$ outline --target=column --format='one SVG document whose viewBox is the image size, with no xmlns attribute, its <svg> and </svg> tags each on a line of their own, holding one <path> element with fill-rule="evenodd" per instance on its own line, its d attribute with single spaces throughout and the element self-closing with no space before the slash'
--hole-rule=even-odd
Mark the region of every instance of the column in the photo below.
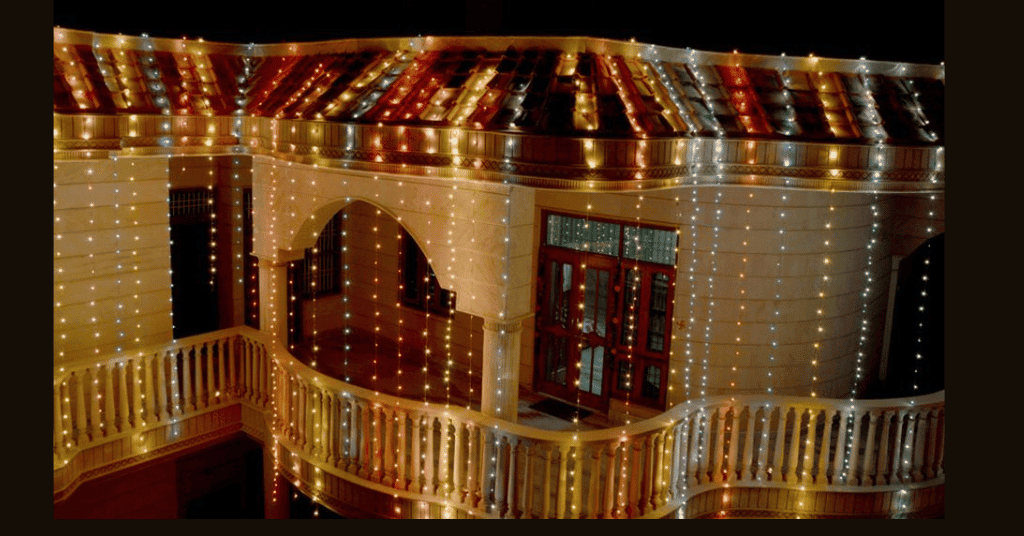
<svg viewBox="0 0 1024 536">
<path fill-rule="evenodd" d="M 513 422 L 517 421 L 518 393 L 522 319 L 507 322 L 493 319 L 485 319 L 483 327 L 483 338 L 481 411 L 487 415 L 501 418 Z"/>
<path fill-rule="evenodd" d="M 258 262 L 260 306 L 260 330 L 269 334 L 283 345 L 287 345 L 287 265 L 290 259 L 284 259 L 277 255 L 274 259 L 261 257 Z"/>
</svg>

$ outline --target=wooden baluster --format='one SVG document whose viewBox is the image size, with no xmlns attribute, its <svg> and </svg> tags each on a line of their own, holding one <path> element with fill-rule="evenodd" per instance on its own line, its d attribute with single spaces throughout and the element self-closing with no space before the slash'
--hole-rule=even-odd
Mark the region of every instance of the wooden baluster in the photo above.
<svg viewBox="0 0 1024 536">
<path fill-rule="evenodd" d="M 801 430 L 802 418 L 804 411 L 794 406 L 793 413 L 792 430 L 789 441 L 789 456 L 785 480 L 790 483 L 795 483 L 797 480 L 797 466 L 799 462 L 799 453 L 801 441 Z"/>
<path fill-rule="evenodd" d="M 517 487 L 516 460 L 518 453 L 518 440 L 508 436 L 508 458 L 507 467 L 503 472 L 506 476 L 506 486 L 505 499 L 506 505 L 505 517 L 515 518 L 516 496 Z"/>
<path fill-rule="evenodd" d="M 62 406 L 60 388 L 60 383 L 55 382 L 53 386 L 53 394 L 54 398 L 53 402 L 54 422 L 53 436 L 54 458 L 55 464 L 65 456 L 65 447 L 64 434 L 65 430 L 63 421 L 61 408 Z"/>
<path fill-rule="evenodd" d="M 923 471 L 924 465 L 924 441 L 926 437 L 926 428 L 928 425 L 928 418 L 929 410 L 926 408 L 919 408 L 916 415 L 915 422 L 916 423 L 914 435 L 913 460 L 911 470 L 911 474 L 913 481 L 918 482 L 924 479 L 924 475 Z"/>
<path fill-rule="evenodd" d="M 882 410 L 880 417 L 882 428 L 880 434 L 879 446 L 876 465 L 877 463 L 875 482 L 878 485 L 883 485 L 889 482 L 887 464 L 890 458 L 889 447 L 890 427 L 890 423 L 892 419 L 892 412 L 887 410 Z"/>
<path fill-rule="evenodd" d="M 407 416 L 406 412 L 396 407 L 395 414 L 395 432 L 396 442 L 394 450 L 395 460 L 394 474 L 395 473 L 393 486 L 397 489 L 403 490 L 407 489 L 407 481 L 406 470 L 410 463 L 407 447 Z"/>
<path fill-rule="evenodd" d="M 89 440 L 87 432 L 88 421 L 86 415 L 85 388 L 84 375 L 82 371 L 76 371 L 71 376 L 74 380 L 71 386 L 74 393 L 74 418 L 73 423 L 74 435 L 74 439 L 76 446 L 80 446 Z"/>
<path fill-rule="evenodd" d="M 586 517 L 589 519 L 596 519 L 598 515 L 600 491 L 600 479 L 602 455 L 604 450 L 604 444 L 597 444 L 596 448 L 591 448 L 590 472 L 590 480 L 588 488 L 588 493 L 586 511 Z"/>
<path fill-rule="evenodd" d="M 521 501 L 521 509 L 522 513 L 520 517 L 528 519 L 537 517 L 534 511 L 534 483 L 535 463 L 537 444 L 531 441 L 529 441 L 524 444 L 525 454 L 524 466 L 522 470 L 524 481 L 524 490 Z"/>
<path fill-rule="evenodd" d="M 605 457 L 605 489 L 604 513 L 603 518 L 610 519 L 614 517 L 615 494 L 616 486 L 615 487 L 616 480 L 615 467 L 616 445 L 612 443 L 607 450 Z"/>
<path fill-rule="evenodd" d="M 218 389 L 218 403 L 225 403 L 228 397 L 229 389 L 226 381 L 227 375 L 227 355 L 229 351 L 231 339 L 225 338 L 218 342 L 218 381 L 217 385 Z"/>
<path fill-rule="evenodd" d="M 713 463 L 711 471 L 711 481 L 718 483 L 724 482 L 723 465 L 726 452 L 724 447 L 725 435 L 725 419 L 728 408 L 723 406 L 717 409 L 714 413 L 712 418 L 715 419 L 717 431 L 713 457 Z"/>
<path fill-rule="evenodd" d="M 878 419 L 878 412 L 867 410 L 868 425 L 867 434 L 864 445 L 864 458 L 861 470 L 861 479 L 860 484 L 863 486 L 871 486 L 875 484 L 874 473 L 874 464 L 875 438 Z"/>
<path fill-rule="evenodd" d="M 831 447 L 832 423 L 837 410 L 828 409 L 823 410 L 823 432 L 821 442 L 817 471 L 814 478 L 815 484 L 829 484 L 828 476 L 829 458 Z"/>
<path fill-rule="evenodd" d="M 71 374 L 64 376 L 59 388 L 61 408 L 61 414 L 63 425 L 62 440 L 65 451 L 72 448 L 75 434 L 74 420 L 71 403 L 71 391 L 70 384 Z"/>
<path fill-rule="evenodd" d="M 100 405 L 99 366 L 94 367 L 87 368 L 88 374 L 88 392 L 86 396 L 89 412 L 89 425 L 88 430 L 91 441 L 96 441 L 103 436 L 99 411 Z"/>
<path fill-rule="evenodd" d="M 256 383 L 257 389 L 257 402 L 260 407 L 265 406 L 268 400 L 267 382 L 268 370 L 268 358 L 266 350 L 263 346 L 257 346 L 257 379 Z"/>
<path fill-rule="evenodd" d="M 322 406 L 323 410 L 322 423 L 322 436 L 325 453 L 324 458 L 325 463 L 333 467 L 337 460 L 337 412 L 336 403 L 333 392 L 325 390 L 322 393 Z"/>
<path fill-rule="evenodd" d="M 262 348 L 258 345 L 254 343 L 252 346 L 252 366 L 253 370 L 252 381 L 252 393 L 253 391 L 252 402 L 258 406 L 261 406 L 264 400 L 263 380 L 265 375 L 264 366 L 264 362 Z M 307 391 L 311 397 L 313 392 L 308 390 Z"/>
<path fill-rule="evenodd" d="M 453 441 L 452 484 L 451 491 L 448 498 L 458 504 L 462 504 L 464 496 L 464 488 L 466 473 L 464 450 L 465 449 L 463 437 L 465 428 L 464 424 L 458 419 L 452 419 L 453 433 Z"/>
<path fill-rule="evenodd" d="M 235 338 L 229 340 L 227 347 L 227 356 L 228 376 L 230 384 L 230 393 L 236 397 L 240 397 L 242 393 L 240 383 L 240 359 L 238 353 L 239 348 L 242 343 L 242 338 Z"/>
<path fill-rule="evenodd" d="M 903 449 L 903 438 L 905 427 L 904 419 L 906 415 L 905 411 L 899 410 L 896 414 L 896 420 L 894 423 L 895 432 L 892 447 L 892 457 L 889 470 L 890 470 L 889 484 L 895 484 L 902 481 L 900 477 L 901 464 L 900 462 Z"/>
<path fill-rule="evenodd" d="M 838 409 L 839 420 L 839 424 L 837 437 L 836 441 L 835 458 L 833 462 L 833 476 L 832 485 L 838 485 L 847 483 L 842 465 L 846 457 L 847 441 L 846 436 L 849 416 L 843 408 Z"/>
<path fill-rule="evenodd" d="M 477 487 L 479 481 L 477 476 L 479 461 L 479 457 L 476 453 L 478 446 L 478 428 L 472 423 L 466 423 L 467 444 L 466 449 L 466 492 L 464 502 L 468 507 L 475 507 L 480 496 Z"/>
<path fill-rule="evenodd" d="M 735 482 L 737 477 L 738 472 L 737 463 L 738 465 L 739 431 L 739 416 L 740 408 L 733 406 L 728 414 L 728 423 L 726 427 L 728 447 L 728 451 L 725 457 L 724 464 L 726 473 L 725 476 L 725 482 Z"/>
<path fill-rule="evenodd" d="M 395 432 L 396 420 L 395 411 L 387 407 L 383 407 L 381 411 L 382 413 L 382 423 L 384 427 L 383 466 L 382 483 L 387 486 L 393 487 L 396 481 L 395 474 L 395 456 L 397 452 L 396 445 Z"/>
<path fill-rule="evenodd" d="M 680 477 L 686 466 L 686 459 L 683 457 L 686 452 L 688 435 L 687 431 L 688 421 L 684 418 L 675 424 L 673 434 L 673 446 L 671 458 L 671 462 L 669 465 L 671 473 L 670 478 L 670 496 L 676 497 L 681 495 L 680 484 Z"/>
<path fill-rule="evenodd" d="M 109 363 L 103 365 L 101 374 L 102 380 L 102 417 L 101 426 L 104 437 L 117 433 L 116 420 L 116 413 L 114 405 L 115 400 L 113 383 L 114 377 L 113 364 Z"/>
<path fill-rule="evenodd" d="M 191 352 L 195 349 L 183 349 L 183 358 L 182 362 L 183 372 L 182 382 L 183 392 L 183 411 L 186 412 L 194 411 L 196 409 L 192 398 Z"/>
<path fill-rule="evenodd" d="M 939 422 L 939 415 L 940 409 L 937 407 L 931 409 L 928 423 L 927 438 L 927 448 L 926 452 L 924 474 L 926 478 L 931 479 L 936 476 L 935 465 L 936 441 Z"/>
<path fill-rule="evenodd" d="M 849 485 L 859 485 L 860 481 L 857 476 L 856 470 L 859 464 L 859 450 L 861 446 L 860 435 L 861 422 L 863 418 L 863 414 L 851 408 L 851 415 L 854 420 L 850 442 L 850 451 L 846 477 L 846 480 Z"/>
<path fill-rule="evenodd" d="M 629 496 L 629 484 L 630 476 L 628 470 L 631 452 L 630 444 L 622 440 L 618 471 L 619 484 L 617 492 L 617 497 L 616 516 L 622 518 L 628 518 L 627 503 Z"/>
<path fill-rule="evenodd" d="M 130 426 L 128 394 L 128 361 L 122 361 L 117 364 L 118 388 L 118 404 L 117 427 L 119 432 L 125 432 Z"/>
<path fill-rule="evenodd" d="M 743 454 L 743 458 L 739 474 L 739 481 L 746 481 L 754 479 L 753 462 L 753 452 L 755 431 L 756 429 L 755 420 L 757 408 L 753 406 L 746 406 L 747 416 L 747 424 Z"/>
<path fill-rule="evenodd" d="M 809 412 L 806 436 L 804 442 L 804 452 L 799 479 L 802 484 L 806 484 L 813 483 L 813 472 L 815 445 L 817 441 L 817 436 L 816 432 L 817 426 L 817 420 L 820 410 L 812 408 L 807 411 Z"/>
<path fill-rule="evenodd" d="M 652 452 L 647 456 L 651 463 L 651 468 L 649 472 L 651 476 L 651 486 L 648 495 L 648 500 L 645 504 L 645 510 L 648 505 L 654 509 L 658 508 L 662 503 L 662 493 L 664 480 L 663 467 L 664 442 L 666 434 L 666 430 L 661 430 L 652 435 Z"/>
<path fill-rule="evenodd" d="M 437 458 L 435 451 L 435 441 L 434 437 L 435 431 L 435 417 L 432 415 L 426 415 L 426 425 L 424 430 L 425 438 L 425 453 L 426 457 L 424 461 L 424 481 L 423 486 L 420 492 L 429 495 L 434 495 L 436 490 L 436 480 L 435 465 Z"/>
<path fill-rule="evenodd" d="M 641 504 L 640 493 L 640 485 L 643 477 L 640 465 L 643 460 L 643 439 L 638 439 L 631 442 L 631 466 L 629 474 L 629 486 L 628 505 L 630 517 L 638 517 L 641 512 L 638 508 Z"/>
<path fill-rule="evenodd" d="M 551 445 L 545 450 L 544 457 L 544 462 L 542 474 L 543 482 L 541 519 L 547 519 L 550 517 L 551 487 L 551 468 L 552 454 L 555 446 Z"/>
<path fill-rule="evenodd" d="M 674 468 L 676 458 L 675 454 L 676 434 L 678 430 L 678 422 L 670 428 L 665 430 L 663 447 L 661 451 L 661 455 L 660 492 L 658 496 L 658 507 L 667 503 L 670 497 L 674 496 L 673 477 L 676 472 Z"/>
<path fill-rule="evenodd" d="M 206 395 L 205 399 L 207 407 L 216 403 L 215 374 L 215 364 L 214 366 L 216 341 L 213 341 L 206 345 L 206 354 L 205 371 L 206 387 L 205 385 Z"/>
<path fill-rule="evenodd" d="M 789 408 L 780 405 L 778 409 L 778 418 L 775 433 L 773 438 L 773 459 L 770 471 L 771 480 L 777 482 L 781 480 L 783 476 L 783 455 L 785 448 L 785 426 L 788 418 Z"/>
<path fill-rule="evenodd" d="M 380 406 L 375 403 L 370 408 L 369 418 L 370 422 L 370 434 L 372 435 L 371 452 L 372 458 L 371 462 L 372 466 L 372 470 L 370 478 L 373 482 L 380 482 L 382 477 L 382 433 L 381 410 Z"/>
<path fill-rule="evenodd" d="M 506 508 L 507 474 L 507 459 L 505 455 L 506 450 L 505 446 L 508 442 L 507 438 L 503 435 L 499 435 L 495 432 L 494 451 L 494 503 L 495 507 L 493 511 L 499 518 L 503 516 Z"/>
<path fill-rule="evenodd" d="M 769 430 L 770 430 L 772 407 L 767 402 L 761 410 L 762 417 L 761 432 L 759 435 L 758 452 L 758 460 L 757 465 L 756 478 L 759 482 L 767 479 L 769 474 L 767 471 L 768 467 L 768 449 L 771 439 Z"/>
<path fill-rule="evenodd" d="M 643 439 L 637 442 L 640 448 L 634 461 L 634 466 L 639 469 L 638 496 L 634 504 L 636 509 L 637 515 L 641 515 L 647 511 L 650 507 L 652 498 L 654 472 L 653 474 L 654 435 L 648 432 Z"/>
<path fill-rule="evenodd" d="M 131 382 L 132 389 L 131 402 L 131 413 L 134 427 L 139 428 L 145 424 L 144 420 L 145 416 L 142 404 L 142 387 L 141 368 L 140 361 L 141 357 L 137 357 L 126 364 L 131 370 L 132 375 Z"/>
<path fill-rule="evenodd" d="M 707 413 L 706 410 L 701 412 L 702 416 L 702 438 L 701 445 L 698 452 L 699 457 L 698 464 L 698 472 L 697 479 L 699 483 L 707 483 L 709 479 L 711 469 L 712 455 L 710 447 L 713 421 L 713 414 Z"/>
<path fill-rule="evenodd" d="M 151 416 L 154 421 L 158 421 L 160 416 L 160 410 L 158 406 L 155 363 L 159 357 L 159 353 L 147 355 L 144 359 L 144 365 L 143 376 L 145 381 L 144 400 L 143 402 L 146 409 L 147 418 Z"/>
<path fill-rule="evenodd" d="M 163 355 L 157 354 L 156 361 L 157 382 L 156 385 L 157 397 L 156 402 L 158 406 L 157 411 L 157 416 L 159 420 L 164 421 L 170 419 L 171 413 L 168 407 L 167 395 L 168 385 L 166 367 L 168 352 Z"/>
<path fill-rule="evenodd" d="M 436 494 L 442 498 L 446 498 L 450 497 L 451 491 L 449 481 L 449 459 L 450 455 L 449 448 L 449 430 L 450 422 L 447 416 L 443 416 L 438 419 L 439 423 L 439 450 L 438 473 L 438 484 Z"/>
<path fill-rule="evenodd" d="M 914 439 L 915 441 L 914 433 L 916 429 L 916 413 L 913 409 L 907 412 L 907 416 L 904 439 L 901 446 L 901 463 L 896 467 L 899 467 L 900 482 L 908 482 L 912 481 L 911 469 L 910 467 L 912 460 Z"/>
</svg>

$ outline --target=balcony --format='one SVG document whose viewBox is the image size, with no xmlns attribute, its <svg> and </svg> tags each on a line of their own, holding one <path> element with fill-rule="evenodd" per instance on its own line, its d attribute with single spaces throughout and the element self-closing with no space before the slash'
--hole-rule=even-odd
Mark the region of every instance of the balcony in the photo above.
<svg viewBox="0 0 1024 536">
<path fill-rule="evenodd" d="M 550 431 L 493 418 L 465 408 L 378 394 L 312 370 L 263 333 L 243 326 L 179 340 L 175 343 L 57 368 L 54 372 L 54 500 L 66 499 L 81 482 L 168 453 L 242 430 L 269 448 L 274 472 L 325 506 L 339 501 L 339 489 L 353 485 L 394 498 L 395 511 L 377 513 L 383 517 L 407 517 L 411 511 L 448 517 L 503 518 L 631 518 L 769 516 L 810 517 L 900 517 L 941 515 L 944 491 L 944 391 L 913 399 L 831 400 L 777 396 L 709 397 L 680 404 L 655 418 L 609 429 Z"/>
</svg>

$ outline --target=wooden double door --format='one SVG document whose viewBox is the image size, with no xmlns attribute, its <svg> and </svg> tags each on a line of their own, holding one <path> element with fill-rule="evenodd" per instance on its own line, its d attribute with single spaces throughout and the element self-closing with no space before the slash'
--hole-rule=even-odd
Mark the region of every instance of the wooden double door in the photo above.
<svg viewBox="0 0 1024 536">
<path fill-rule="evenodd" d="M 541 279 L 536 330 L 537 338 L 537 391 L 602 412 L 607 412 L 611 385 L 612 353 L 615 346 L 617 301 L 615 289 L 618 281 L 618 263 L 616 258 L 545 247 L 540 258 L 541 266 L 539 272 Z"/>
</svg>

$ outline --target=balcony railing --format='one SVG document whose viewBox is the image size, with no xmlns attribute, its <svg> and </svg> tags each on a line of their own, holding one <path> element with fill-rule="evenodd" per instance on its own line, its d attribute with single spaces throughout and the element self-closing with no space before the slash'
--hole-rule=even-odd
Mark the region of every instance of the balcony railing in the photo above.
<svg viewBox="0 0 1024 536">
<path fill-rule="evenodd" d="M 218 407 L 240 403 L 264 413 L 276 459 L 305 462 L 317 475 L 328 474 L 389 495 L 437 504 L 479 517 L 540 518 L 626 518 L 666 516 L 685 505 L 687 498 L 716 487 L 766 487 L 831 492 L 889 492 L 931 487 L 944 483 L 944 392 L 911 399 L 871 400 L 830 400 L 790 397 L 712 397 L 678 405 L 654 419 L 603 430 L 552 432 L 512 423 L 462 408 L 447 407 L 378 394 L 322 375 L 306 366 L 260 332 L 244 326 L 179 340 L 169 345 L 103 360 L 60 367 L 54 370 L 54 444 L 55 494 L 73 478 L 55 476 L 79 453 L 122 436 L 160 427 Z M 283 462 L 279 470 L 310 493 L 329 493 L 312 473 Z"/>
</svg>

